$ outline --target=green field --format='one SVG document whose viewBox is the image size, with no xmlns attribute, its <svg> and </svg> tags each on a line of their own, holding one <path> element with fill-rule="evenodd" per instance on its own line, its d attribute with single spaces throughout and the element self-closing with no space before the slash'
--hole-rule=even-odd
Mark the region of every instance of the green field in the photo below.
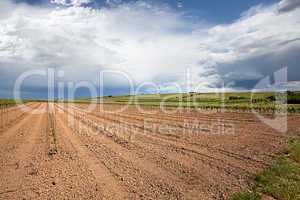
<svg viewBox="0 0 300 200">
<path fill-rule="evenodd" d="M 181 107 L 201 108 L 208 109 L 216 109 L 223 108 L 235 110 L 247 110 L 254 109 L 262 111 L 283 110 L 286 104 L 289 112 L 296 112 L 300 111 L 300 92 L 277 93 L 273 92 L 260 92 L 254 93 L 246 92 L 232 93 L 224 93 L 220 94 L 212 93 L 190 93 L 158 94 L 133 95 L 115 96 L 107 96 L 95 99 L 92 101 L 97 101 L 102 103 L 119 104 L 133 104 L 140 105 L 157 106 L 164 105 L 162 106 Z"/>
<path fill-rule="evenodd" d="M 271 197 L 275 199 L 286 200 L 296 200 L 300 198 L 300 142 L 299 138 L 294 138 L 290 140 L 290 141 L 285 151 L 280 155 L 279 159 L 267 168 L 262 172 L 256 176 L 253 187 L 248 189 L 247 191 L 238 193 L 233 195 L 229 200 L 259 200 L 263 199 L 262 196 L 267 196 Z"/>
<path fill-rule="evenodd" d="M 182 93 L 160 94 L 127 95 L 117 96 L 107 96 L 90 99 L 76 99 L 71 101 L 69 100 L 65 102 L 84 103 L 92 102 L 110 104 L 128 104 L 132 105 L 155 106 L 182 107 L 208 109 L 218 109 L 222 108 L 232 110 L 249 110 L 254 109 L 263 112 L 268 112 L 276 110 L 284 112 L 286 110 L 289 112 L 300 112 L 300 91 L 295 92 L 280 93 L 272 92 L 259 92 L 255 93 L 245 92 L 216 93 Z M 11 105 L 17 103 L 13 100 L 5 99 L 0 99 L 0 105 Z M 54 100 L 60 102 L 59 100 Z"/>
<path fill-rule="evenodd" d="M 14 105 L 17 103 L 13 100 L 9 99 L 0 99 L 0 106 Z"/>
</svg>

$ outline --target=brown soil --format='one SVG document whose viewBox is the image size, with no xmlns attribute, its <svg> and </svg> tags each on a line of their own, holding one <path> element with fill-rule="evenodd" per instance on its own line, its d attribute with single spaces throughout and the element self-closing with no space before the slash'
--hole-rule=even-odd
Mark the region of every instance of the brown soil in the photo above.
<svg viewBox="0 0 300 200">
<path fill-rule="evenodd" d="M 98 109 L 90 113 L 86 112 L 83 105 L 68 105 L 56 104 L 54 109 L 55 135 L 49 133 L 49 120 L 48 113 L 40 114 L 34 114 L 24 113 L 16 108 L 2 116 L 6 117 L 5 123 L 1 123 L 0 140 L 0 180 L 0 199 L 204 199 L 227 199 L 229 195 L 248 186 L 258 172 L 271 163 L 284 146 L 289 136 L 300 133 L 299 124 L 300 118 L 297 114 L 289 116 L 289 128 L 287 134 L 281 134 L 262 123 L 251 113 L 197 113 L 184 111 L 173 114 L 166 114 L 160 111 L 155 114 L 149 114 L 143 113 L 133 107 L 119 113 L 110 113 L 109 110 L 117 109 L 119 106 L 105 105 L 106 111 Z M 217 131 L 216 126 L 211 133 L 204 128 L 187 127 L 184 123 L 199 123 L 207 124 L 214 123 L 220 120 L 235 127 L 233 133 L 212 134 Z M 47 109 L 47 104 L 34 103 L 29 105 L 33 108 Z M 56 141 L 57 152 L 50 151 L 53 146 L 53 141 Z M 157 129 L 162 125 L 167 125 L 168 129 Z"/>
</svg>

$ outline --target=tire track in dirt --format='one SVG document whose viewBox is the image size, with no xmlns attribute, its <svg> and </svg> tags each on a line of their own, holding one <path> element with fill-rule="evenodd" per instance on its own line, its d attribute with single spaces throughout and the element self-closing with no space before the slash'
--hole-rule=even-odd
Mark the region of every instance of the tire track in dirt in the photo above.
<svg viewBox="0 0 300 200">
<path fill-rule="evenodd" d="M 256 163 L 262 163 L 262 160 L 272 160 L 275 155 L 267 153 L 267 152 L 274 152 L 280 143 L 284 140 L 284 135 L 277 133 L 273 134 L 274 131 L 259 123 L 251 124 L 253 123 L 238 123 L 240 122 L 239 118 L 235 117 L 238 113 L 218 113 L 218 114 L 210 116 L 210 120 L 214 117 L 222 115 L 231 116 L 237 120 L 234 123 L 239 126 L 235 128 L 235 133 L 240 134 L 239 138 L 244 140 L 237 141 L 241 144 L 248 140 L 248 144 L 251 140 L 255 142 L 251 144 L 251 149 L 248 148 L 246 153 L 241 154 L 237 154 L 233 152 L 238 152 L 237 149 L 232 149 L 232 151 L 228 151 L 229 147 L 223 148 L 218 144 L 210 144 L 209 149 L 213 154 L 220 153 L 240 160 L 244 160 L 251 163 L 251 159 L 256 166 Z M 90 113 L 95 115 L 99 115 L 99 117 L 106 118 L 117 123 L 120 123 L 120 118 L 123 123 L 126 121 L 131 121 L 132 126 L 135 126 L 143 131 L 147 131 L 143 125 L 138 127 L 136 125 L 141 123 L 145 119 L 138 117 L 140 113 L 130 111 L 125 113 L 111 113 L 103 111 Z M 206 144 L 202 145 L 204 138 L 212 138 L 219 143 L 219 142 L 214 135 L 210 137 L 204 135 L 200 135 L 203 137 L 181 137 L 182 132 L 178 132 L 170 134 L 161 134 L 156 136 L 164 139 L 176 141 L 180 140 L 180 142 L 186 140 L 186 144 L 201 148 L 207 146 Z M 256 155 L 257 150 L 261 150 L 261 145 L 262 143 L 270 149 L 266 151 L 266 153 L 257 154 L 261 157 L 257 158 L 253 158 L 253 155 Z M 151 118 L 155 117 L 150 115 L 151 121 L 152 123 L 153 119 L 155 124 L 160 123 L 159 119 L 165 117 L 161 117 L 159 113 L 154 119 Z M 192 119 L 199 121 L 199 119 L 203 119 L 203 115 L 199 117 L 197 114 L 197 118 L 195 117 Z M 264 141 L 267 139 L 275 142 L 266 144 Z M 244 116 L 255 118 L 255 116 L 248 113 Z M 176 119 L 182 122 L 183 119 L 186 120 L 183 116 Z M 226 135 L 221 137 L 226 140 Z M 147 118 L 148 115 L 141 115 Z M 177 131 L 178 130 L 179 127 L 175 126 Z M 231 141 L 233 136 L 229 137 Z M 131 117 L 128 113 L 132 113 Z M 260 134 L 252 134 L 256 132 Z M 209 115 L 204 114 L 204 116 L 209 116 Z M 171 117 L 176 118 L 176 115 Z M 250 153 L 249 150 L 253 150 Z M 252 138 L 255 137 L 255 140 Z M 124 118 L 126 115 L 126 119 Z M 199 142 L 198 138 L 200 138 Z M 85 106 L 78 106 L 81 107 Z M 244 154 L 247 153 L 248 155 Z"/>
<path fill-rule="evenodd" d="M 207 151 L 203 151 L 206 149 L 200 149 L 201 150 L 200 152 L 198 147 L 196 149 L 191 147 L 187 148 L 186 144 L 183 144 L 183 142 L 177 143 L 179 142 L 170 141 L 160 137 L 156 134 L 147 134 L 142 132 L 144 131 L 139 131 L 141 132 L 136 132 L 136 138 L 139 138 L 142 143 L 149 143 L 151 140 L 151 143 L 160 146 L 164 148 L 166 147 L 170 148 L 170 150 L 178 152 L 182 152 L 185 151 L 185 153 L 193 154 L 199 156 L 203 157 L 204 158 L 200 160 L 207 159 L 205 160 L 209 159 L 211 164 L 211 161 L 215 161 L 217 166 L 221 162 L 223 166 L 225 164 L 231 168 L 234 168 L 239 171 L 246 172 L 247 172 L 247 170 L 239 167 L 240 165 L 232 165 L 232 162 L 225 162 L 224 158 L 222 157 L 214 157 L 217 155 L 213 154 L 209 154 Z M 85 115 L 84 118 L 98 118 L 95 116 L 91 116 Z M 250 167 L 252 168 L 256 165 L 250 164 Z M 240 160 L 235 160 L 235 162 L 238 162 L 242 160 Z M 244 165 L 244 162 L 239 163 Z M 228 170 L 225 167 L 224 170 Z"/>
<path fill-rule="evenodd" d="M 6 124 L 2 127 L 0 127 L 0 137 L 6 133 L 7 132 L 9 132 L 9 129 L 14 128 L 16 128 L 18 125 L 19 124 L 26 118 L 28 118 L 29 114 L 20 110 L 21 111 L 17 111 L 20 112 L 20 115 L 13 120 Z M 39 104 L 30 104 L 30 108 L 31 107 L 34 109 L 39 107 L 41 105 Z M 29 106 L 28 104 L 27 106 Z"/>
<path fill-rule="evenodd" d="M 47 182 L 56 182 L 54 187 L 51 183 L 50 188 L 45 195 L 47 197 L 51 196 L 57 199 L 105 199 L 103 195 L 103 191 L 99 186 L 95 177 L 92 171 L 88 167 L 84 161 L 78 155 L 77 149 L 73 145 L 68 137 L 65 133 L 64 128 L 59 122 L 56 127 L 57 129 L 57 139 L 58 153 L 54 155 L 49 157 L 50 161 L 45 167 L 47 172 L 44 173 L 49 181 Z"/>
<path fill-rule="evenodd" d="M 3 160 L 4 156 L 10 152 L 12 152 L 16 150 L 18 146 L 19 145 L 23 143 L 26 136 L 25 132 L 26 132 L 24 127 L 28 127 L 27 125 L 32 122 L 31 121 L 33 116 L 34 115 L 26 114 L 20 121 L 13 126 L 10 127 L 4 132 L 0 135 L 0 144 L 2 148 L 0 150 L 1 155 L 1 160 Z M 38 106 L 41 107 L 40 103 Z"/>
<path fill-rule="evenodd" d="M 87 135 L 77 134 L 80 139 L 94 154 L 100 160 L 118 177 L 126 184 L 133 194 L 138 193 L 138 195 L 147 196 L 153 198 L 165 198 L 169 199 L 169 197 L 177 198 L 181 198 L 183 195 L 180 188 L 182 188 L 187 184 L 182 182 L 179 178 L 170 173 L 170 172 L 163 169 L 151 162 L 139 157 L 131 152 L 127 149 L 112 141 L 104 137 L 100 138 L 94 137 L 89 137 L 92 135 Z"/>
<path fill-rule="evenodd" d="M 39 142 L 36 147 L 36 152 L 31 160 L 29 168 L 30 168 L 30 174 L 25 177 L 24 183 L 27 183 L 24 189 L 24 197 L 27 199 L 88 199 L 104 199 L 92 173 L 79 158 L 76 151 L 73 147 L 60 125 L 56 127 L 57 146 L 59 151 L 55 154 L 49 154 L 49 145 L 51 137 L 48 129 L 39 135 Z"/>
<path fill-rule="evenodd" d="M 183 126 L 183 122 L 186 123 L 186 119 L 182 117 L 176 120 L 176 124 L 163 117 L 159 114 L 156 116 L 150 116 L 146 115 L 143 117 L 139 117 L 140 113 L 133 113 L 131 117 L 129 114 L 119 113 L 97 112 L 93 112 L 89 114 L 91 114 L 109 120 L 114 121 L 118 123 L 123 123 L 126 121 L 131 121 L 131 125 L 141 129 L 147 130 L 141 122 L 144 122 L 144 119 L 147 119 L 147 123 L 150 123 L 155 126 L 159 126 L 162 122 L 169 127 L 173 129 L 173 134 L 167 134 L 167 136 L 171 136 L 176 138 L 187 139 L 184 137 L 180 137 L 182 132 L 191 131 L 189 126 Z M 256 135 L 256 141 L 259 137 L 261 141 L 265 141 L 266 138 L 279 139 L 279 140 L 284 137 L 282 134 L 272 134 L 273 130 L 264 126 L 260 123 L 252 123 L 250 124 L 246 123 L 242 123 L 242 125 L 238 119 L 229 123 L 234 124 L 235 128 L 235 132 L 241 133 L 244 135 L 248 135 L 252 136 L 253 128 L 260 129 L 260 134 Z M 193 124 L 196 122 L 202 122 L 200 123 L 206 122 L 213 123 L 218 122 L 225 123 L 229 122 L 222 119 L 216 118 L 212 118 L 205 120 L 201 117 L 202 118 L 196 117 L 198 118 L 193 118 L 193 120 L 188 123 Z M 172 139 L 169 137 L 164 137 L 167 139 Z M 199 132 L 195 132 L 194 134 L 199 134 Z M 204 131 L 203 135 L 204 137 L 206 133 Z M 192 139 L 197 139 L 197 136 Z M 163 138 L 163 135 L 159 136 Z M 138 124 L 142 124 L 138 126 Z"/>
<path fill-rule="evenodd" d="M 256 165 L 254 166 L 261 165 L 265 167 L 266 163 L 262 161 L 267 157 L 273 158 L 274 156 L 267 153 L 262 154 L 266 157 L 260 158 L 253 158 L 253 154 L 247 155 L 234 153 L 239 151 L 234 150 L 230 151 L 228 147 L 222 148 L 220 144 L 220 140 L 218 139 L 218 135 L 214 135 L 210 136 L 204 134 L 199 137 L 194 136 L 189 137 L 189 134 L 184 134 L 182 138 L 182 133 L 178 132 L 174 132 L 171 134 L 165 134 L 161 133 L 157 134 L 157 133 L 150 130 L 144 129 L 142 125 L 141 127 L 137 127 L 142 131 L 145 132 L 149 135 L 151 135 L 164 140 L 168 140 L 173 142 L 177 142 L 199 149 L 199 148 L 208 150 L 214 155 L 219 155 L 224 156 L 224 158 L 228 157 L 230 159 L 234 159 L 237 161 L 244 161 L 251 165 Z M 246 140 L 249 144 L 251 138 L 254 137 L 253 134 L 246 134 L 238 129 L 234 132 L 241 133 L 249 138 L 248 139 L 245 138 L 244 141 L 240 140 L 239 139 L 239 143 L 245 143 Z M 267 138 L 258 139 L 257 135 L 258 136 L 262 136 L 261 132 L 255 136 L 255 141 L 255 145 L 253 142 L 252 147 L 253 151 L 255 151 L 255 148 L 260 141 L 264 142 Z M 225 140 L 227 138 L 232 142 L 233 135 L 222 135 L 222 140 Z M 209 145 L 209 140 L 213 140 L 216 144 L 210 143 Z M 244 136 L 239 134 L 238 138 L 244 138 Z M 250 127 L 243 130 L 252 130 Z M 197 138 L 202 138 L 199 142 Z M 279 143 L 281 140 L 276 139 Z M 136 125 L 139 122 L 135 122 Z M 269 146 L 272 147 L 272 145 Z"/>
<path fill-rule="evenodd" d="M 134 134 L 136 139 L 141 141 L 143 143 L 149 143 L 166 148 L 166 147 L 173 151 L 187 153 L 192 154 L 203 157 L 205 159 L 209 159 L 211 163 L 213 161 L 217 162 L 216 166 L 222 163 L 223 166 L 225 164 L 231 168 L 235 168 L 237 170 L 241 172 L 247 172 L 248 174 L 248 170 L 251 169 L 259 167 L 258 164 L 263 164 L 259 161 L 253 160 L 254 161 L 250 163 L 247 163 L 252 160 L 248 158 L 246 160 L 247 162 L 245 162 L 244 158 L 230 155 L 218 154 L 214 153 L 210 153 L 207 149 L 208 148 L 199 148 L 198 146 L 194 147 L 187 143 L 183 141 L 173 140 L 167 139 L 163 137 L 162 138 L 160 134 L 152 133 L 144 133 L 143 130 L 138 131 L 140 132 L 135 131 Z M 99 118 L 99 116 L 92 116 L 87 114 L 85 117 L 92 119 L 97 119 L 98 117 L 98 121 L 103 119 Z M 245 166 L 245 164 L 248 165 L 248 169 L 239 167 L 240 166 Z M 111 123 L 117 125 L 115 126 L 119 126 L 116 124 L 112 121 Z M 105 119 L 103 123 L 107 123 Z M 232 163 L 234 163 L 239 163 L 236 165 Z M 232 162 L 227 162 L 230 161 Z"/>
<path fill-rule="evenodd" d="M 103 194 L 104 199 L 123 199 L 128 198 L 128 195 L 125 189 L 124 190 L 116 178 L 112 176 L 111 172 L 90 153 L 86 146 L 84 146 L 77 136 L 74 135 L 70 129 L 66 126 L 61 117 L 57 117 L 59 127 L 61 125 L 61 129 L 66 136 L 70 141 L 75 149 L 76 149 L 78 157 L 85 162 L 85 163 L 92 172 L 97 181 L 98 185 L 103 193 L 102 196 Z"/>
<path fill-rule="evenodd" d="M 21 198 L 23 192 L 21 188 L 22 186 L 22 182 L 27 173 L 27 168 L 32 156 L 35 150 L 35 146 L 38 142 L 38 137 L 41 132 L 45 127 L 46 118 L 44 114 L 40 114 L 38 115 L 30 115 L 30 121 L 36 122 L 32 125 L 31 123 L 24 123 L 28 121 L 27 120 L 20 124 L 16 129 L 14 128 L 10 131 L 18 131 L 20 128 L 24 129 L 26 136 L 23 142 L 15 150 L 12 154 L 8 156 L 8 160 L 6 162 L 2 167 L 0 174 L 1 179 L 0 184 L 1 191 L 0 193 L 4 198 L 8 199 L 12 198 L 9 196 L 13 195 L 14 197 L 19 196 L 18 198 Z"/>
<path fill-rule="evenodd" d="M 159 175 L 166 180 L 173 180 L 169 177 L 164 172 L 168 172 L 169 176 L 177 177 L 178 181 L 171 181 L 173 184 L 176 183 L 182 192 L 184 198 L 191 199 L 205 199 L 205 197 L 209 197 L 209 199 L 215 199 L 220 196 L 222 196 L 227 192 L 220 183 L 224 182 L 227 187 L 231 186 L 231 189 L 236 188 L 240 189 L 240 183 L 245 182 L 245 178 L 230 168 L 226 169 L 226 174 L 223 167 L 217 167 L 214 162 L 213 166 L 210 160 L 199 160 L 192 156 L 185 154 L 178 154 L 178 152 L 171 152 L 162 148 L 158 148 L 154 145 L 149 145 L 149 143 L 142 144 L 141 142 L 137 143 L 121 143 L 115 142 L 119 145 L 136 155 L 137 159 L 142 160 L 147 167 L 149 162 L 157 168 L 161 168 L 165 175 Z M 83 134 L 83 137 L 89 137 L 88 143 L 90 144 L 90 148 L 97 152 L 104 152 L 96 147 L 100 143 L 104 143 L 104 136 Z M 140 165 L 134 164 L 140 169 L 145 169 L 145 167 L 139 167 Z M 111 149 L 110 141 L 106 148 Z M 120 155 L 116 154 L 116 156 L 122 157 L 123 153 Z M 113 152 L 117 152 L 114 149 Z"/>
<path fill-rule="evenodd" d="M 259 136 L 261 141 L 265 141 L 266 138 L 272 138 L 272 139 L 276 138 L 280 140 L 285 136 L 277 133 L 273 134 L 274 130 L 265 126 L 256 118 L 253 123 L 248 123 L 247 119 L 243 120 L 239 117 L 231 117 L 228 120 L 228 117 L 220 116 L 220 114 L 228 115 L 228 113 L 221 112 L 216 115 L 211 116 L 206 114 L 197 115 L 194 117 L 186 116 L 182 116 L 178 117 L 177 115 L 171 115 L 163 113 L 159 110 L 159 111 L 156 115 L 148 114 L 143 113 L 143 114 L 139 113 L 137 109 L 135 112 L 117 113 L 112 113 L 104 111 L 98 110 L 99 112 L 95 111 L 90 114 L 103 115 L 99 117 L 105 118 L 109 117 L 109 120 L 114 120 L 118 121 L 118 118 L 124 118 L 120 121 L 136 121 L 133 124 L 137 123 L 138 124 L 145 119 L 150 123 L 157 125 L 161 124 L 162 122 L 170 127 L 172 127 L 176 130 L 181 129 L 185 129 L 189 131 L 190 127 L 186 127 L 182 124 L 183 120 L 188 123 L 187 119 L 189 119 L 189 123 L 202 122 L 200 123 L 206 122 L 210 122 L 208 123 L 219 121 L 225 123 L 235 124 L 235 129 L 241 129 L 235 132 L 252 135 L 253 131 L 249 126 L 260 129 L 260 134 L 255 136 L 257 140 Z M 176 137 L 180 136 L 180 132 L 170 135 Z M 247 117 L 256 117 L 252 114 L 247 113 Z M 235 116 L 238 114 L 236 113 L 229 113 L 230 115 Z M 84 106 L 76 106 L 79 107 L 84 108 Z M 249 128 L 244 128 L 246 126 Z"/>
<path fill-rule="evenodd" d="M 220 177 L 224 180 L 235 178 L 230 182 L 233 183 L 235 181 L 239 182 L 241 178 L 239 177 L 230 177 L 229 174 L 234 173 L 229 167 L 227 175 L 222 175 L 225 173 L 219 170 L 223 167 L 215 167 L 211 168 L 211 163 L 200 161 L 195 161 L 193 157 L 179 155 L 178 152 L 174 153 L 171 157 L 172 160 L 165 160 L 170 157 L 170 153 L 167 149 L 158 148 L 152 145 L 147 142 L 143 142 L 139 141 L 138 145 L 134 143 L 135 150 L 132 145 L 130 147 L 127 151 L 136 156 L 135 160 L 141 160 L 147 166 L 153 166 L 153 164 L 149 165 L 148 163 L 154 163 L 156 168 L 159 167 L 164 170 L 160 170 L 159 174 L 166 174 L 165 171 L 172 173 L 171 177 L 172 176 L 176 176 L 181 181 L 170 181 L 173 182 L 177 182 L 180 188 L 182 188 L 185 197 L 199 199 L 201 196 L 202 200 L 204 195 L 200 194 L 207 194 L 204 196 L 208 196 L 207 191 L 215 189 L 221 187 L 213 183 L 218 179 L 220 183 Z M 118 143 L 118 141 L 114 141 L 110 139 L 105 139 L 108 137 L 91 136 L 91 134 L 84 134 L 84 138 L 89 137 L 94 139 L 94 141 L 89 140 L 87 143 L 93 144 L 93 141 L 96 146 L 100 143 L 104 144 L 108 143 L 106 147 L 111 149 L 112 146 L 123 146 L 122 150 L 113 149 L 114 152 L 121 152 L 123 153 L 118 153 L 123 155 L 124 149 L 127 146 L 124 144 L 133 144 L 132 142 L 126 143 Z M 220 194 L 222 190 L 214 191 L 209 194 L 212 195 Z M 192 164 L 196 164 L 201 170 L 201 171 L 189 166 Z M 149 153 L 149 149 L 152 148 L 157 150 L 161 153 L 153 152 Z M 215 185 L 213 189 L 209 188 L 203 183 L 210 184 L 210 186 Z M 153 160 L 153 155 L 161 154 L 159 158 L 154 159 Z M 170 176 L 167 176 L 163 179 L 167 180 L 170 179 Z M 189 160 L 193 159 L 194 161 L 192 163 L 184 160 Z M 135 161 L 135 166 L 142 166 Z M 180 185 L 179 183 L 185 180 L 185 183 Z M 239 188 L 237 183 L 234 188 Z M 146 167 L 144 167 L 138 167 L 142 169 Z M 214 176 L 218 173 L 218 177 Z M 167 161 L 162 164 L 162 161 Z M 149 159 L 150 156 L 152 159 Z M 149 146 L 149 148 L 145 147 Z M 228 183 L 229 181 L 225 181 Z"/>
<path fill-rule="evenodd" d="M 256 135 L 249 135 L 245 134 L 227 138 L 224 146 L 222 142 L 218 137 L 210 137 L 211 142 L 204 137 L 204 143 L 191 142 L 191 143 L 177 139 L 162 137 L 155 134 L 144 134 L 142 129 L 136 132 L 135 138 L 131 141 L 121 140 L 118 135 L 113 133 L 119 130 L 112 129 L 107 133 L 103 133 L 104 137 L 112 143 L 116 143 L 120 146 L 127 149 L 130 153 L 135 155 L 142 160 L 146 160 L 151 163 L 151 162 L 164 170 L 169 170 L 172 175 L 187 182 L 187 180 L 191 181 L 196 195 L 201 195 L 199 191 L 208 190 L 210 194 L 210 199 L 220 199 L 223 195 L 227 196 L 228 192 L 239 188 L 238 184 L 243 185 L 247 184 L 247 180 L 251 179 L 252 175 L 247 176 L 248 171 L 259 169 L 266 164 L 261 162 L 261 157 L 257 159 L 244 154 L 246 151 L 239 147 L 239 141 L 243 145 L 258 145 L 258 149 L 267 150 L 259 143 L 254 143 L 258 138 L 254 138 L 248 143 L 245 136 L 253 137 Z M 122 155 L 120 155 L 120 151 L 112 149 L 109 145 L 102 147 L 103 138 L 94 139 L 97 137 L 90 137 L 91 139 L 86 139 L 86 134 L 80 139 L 87 144 L 89 149 L 97 154 L 108 154 L 101 156 L 109 160 L 106 166 L 116 173 L 127 179 L 126 173 L 132 176 L 137 176 L 132 171 L 139 170 L 133 167 L 131 162 L 126 163 L 126 159 L 122 159 Z M 87 125 L 99 133 L 103 130 L 96 125 L 99 124 L 108 124 L 126 126 L 128 120 L 124 123 L 118 123 L 118 119 L 106 119 L 89 115 L 83 115 L 80 117 L 85 119 Z M 192 165 L 197 165 L 206 176 L 199 176 L 199 170 L 188 167 Z M 119 164 L 119 168 L 130 168 L 127 172 L 121 172 L 114 167 Z M 206 186 L 200 185 L 199 180 L 203 180 L 206 184 L 209 184 L 210 188 Z M 183 188 L 183 193 L 187 191 L 188 183 Z M 147 180 L 146 176 L 141 173 L 142 179 Z M 229 148 L 231 144 L 238 148 Z M 184 179 L 185 175 L 191 177 Z M 223 177 L 218 180 L 217 176 Z M 233 139 L 237 140 L 229 143 Z M 271 144 L 274 145 L 278 147 L 278 144 Z M 165 161 L 159 161 L 160 158 Z M 216 184 L 210 184 L 216 181 Z M 213 177 L 208 180 L 209 176 Z M 261 155 L 261 151 L 257 153 Z M 138 190 L 139 194 L 142 191 Z M 139 179 L 132 179 L 136 181 Z M 196 199 L 200 197 L 195 196 Z M 234 150 L 232 153 L 230 150 Z"/>
<path fill-rule="evenodd" d="M 176 114 L 178 115 L 163 113 L 161 109 L 156 109 L 156 114 L 143 113 L 141 112 L 137 109 L 131 109 L 133 108 L 126 110 L 126 113 L 122 112 L 114 113 L 114 117 L 120 117 L 138 120 L 147 118 L 148 119 L 153 123 L 155 124 L 163 122 L 168 122 L 179 123 L 176 125 L 178 125 L 183 128 L 182 123 L 183 119 L 188 122 L 192 122 L 196 120 L 198 121 L 207 122 L 216 121 L 220 120 L 226 123 L 230 122 L 235 123 L 251 124 L 255 124 L 256 125 L 259 120 L 257 119 L 252 115 L 251 116 L 248 112 L 244 120 L 242 117 L 235 117 L 236 113 L 230 113 L 230 115 L 218 112 L 217 114 L 207 114 L 202 112 L 198 112 L 194 116 L 188 115 L 189 114 L 184 112 L 178 111 Z M 113 114 L 108 111 L 102 110 L 98 108 L 97 108 L 93 111 L 96 112 L 101 113 L 107 115 Z M 78 108 L 82 108 L 84 109 L 85 108 L 84 104 L 79 106 L 75 106 Z M 254 119 L 249 119 L 249 117 L 253 118 Z M 240 115 L 242 113 L 237 113 Z M 179 113 L 180 115 L 177 114 Z"/>
<path fill-rule="evenodd" d="M 243 161 L 248 162 L 251 167 L 254 166 L 260 165 L 264 166 L 267 164 L 262 161 L 264 159 L 258 159 L 252 158 L 252 154 L 248 155 L 248 156 L 231 152 L 223 148 L 214 147 L 214 145 L 204 145 L 200 143 L 195 141 L 196 137 L 193 138 L 194 141 L 186 140 L 186 137 L 180 137 L 178 136 L 182 134 L 178 134 L 173 133 L 172 135 L 176 136 L 176 138 L 168 137 L 171 135 L 162 134 L 158 134 L 152 130 L 147 130 L 142 123 L 142 126 L 137 125 L 139 124 L 144 120 L 139 120 L 128 124 L 121 120 L 121 121 L 116 117 L 117 118 L 108 117 L 107 115 L 103 116 L 96 113 L 96 114 L 92 113 L 88 113 L 88 114 L 105 121 L 109 121 L 114 124 L 124 124 L 124 126 L 129 126 L 134 127 L 138 129 L 142 132 L 147 132 L 147 135 L 155 136 L 156 137 L 166 141 L 171 140 L 169 141 L 183 143 L 186 145 L 194 147 L 198 149 L 199 148 L 203 148 L 213 152 L 210 152 L 215 155 L 220 154 L 224 157 L 228 157 L 229 159 L 233 159 L 237 160 L 234 162 Z M 273 158 L 274 156 L 269 154 L 265 154 L 265 156 Z M 259 142 L 257 138 L 257 136 L 254 141 Z M 249 134 L 246 136 L 252 137 L 254 137 L 253 136 Z M 263 135 L 260 131 L 259 135 Z M 127 122 L 130 119 L 126 119 Z M 214 136 L 214 139 L 216 139 L 216 136 Z M 265 141 L 265 137 L 264 139 L 261 141 Z M 201 140 L 203 141 L 203 137 L 201 137 L 202 139 Z M 253 144 L 253 146 L 257 146 L 255 145 Z M 74 107 L 76 106 L 71 106 Z M 249 129 L 244 129 L 247 130 Z"/>
</svg>

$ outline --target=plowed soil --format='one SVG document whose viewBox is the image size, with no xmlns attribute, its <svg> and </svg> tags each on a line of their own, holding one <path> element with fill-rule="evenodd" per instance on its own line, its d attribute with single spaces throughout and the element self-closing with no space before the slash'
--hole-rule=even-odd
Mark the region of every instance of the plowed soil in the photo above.
<svg viewBox="0 0 300 200">
<path fill-rule="evenodd" d="M 257 173 L 272 163 L 278 154 L 284 147 L 289 137 L 300 133 L 300 116 L 295 114 L 288 116 L 288 129 L 286 133 L 280 133 L 260 121 L 251 113 L 210 113 L 182 111 L 167 114 L 156 108 L 145 108 L 144 112 L 133 107 L 117 113 L 113 111 L 121 107 L 116 105 L 105 105 L 103 109 L 99 106 L 91 112 L 87 112 L 85 104 L 55 104 L 53 112 L 54 123 L 50 124 L 47 103 L 32 103 L 27 106 L 46 110 L 41 114 L 35 114 L 25 113 L 15 108 L 14 112 L 6 112 L 3 116 L 6 120 L 0 126 L 0 199 L 202 199 L 226 199 L 233 193 L 249 186 Z M 56 144 L 57 152 L 51 151 L 53 140 Z M 50 133 L 49 128 L 52 124 L 55 134 Z M 145 111 L 157 111 L 154 115 Z"/>
</svg>

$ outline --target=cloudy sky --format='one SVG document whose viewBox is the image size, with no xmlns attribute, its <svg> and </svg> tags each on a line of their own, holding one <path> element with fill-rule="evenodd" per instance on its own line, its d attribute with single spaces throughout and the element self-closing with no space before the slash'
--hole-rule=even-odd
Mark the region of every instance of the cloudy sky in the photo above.
<svg viewBox="0 0 300 200">
<path fill-rule="evenodd" d="M 106 94 L 120 94 L 128 92 L 128 77 L 134 84 L 135 88 L 142 86 L 140 91 L 149 92 L 154 90 L 154 84 L 160 88 L 161 92 L 187 91 L 191 90 L 202 91 L 212 91 L 223 86 L 231 90 L 240 90 L 253 89 L 259 81 L 285 67 L 288 71 L 287 78 L 289 82 L 286 87 L 300 89 L 298 82 L 300 78 L 300 0 L 245 0 L 241 1 L 231 0 L 224 1 L 214 0 L 207 1 L 191 0 L 149 0 L 145 1 L 121 0 L 0 0 L 0 97 L 11 97 L 15 82 L 23 73 L 38 70 L 46 71 L 49 67 L 65 73 L 60 76 L 56 75 L 55 80 L 61 83 L 88 81 L 96 86 L 99 82 L 99 73 L 104 70 L 119 71 L 119 74 L 106 75 L 103 84 Z M 23 97 L 42 98 L 47 97 L 47 77 L 35 75 L 27 78 L 22 86 L 22 93 Z M 84 96 L 89 94 L 86 90 L 82 89 L 77 91 L 76 96 Z"/>
</svg>

